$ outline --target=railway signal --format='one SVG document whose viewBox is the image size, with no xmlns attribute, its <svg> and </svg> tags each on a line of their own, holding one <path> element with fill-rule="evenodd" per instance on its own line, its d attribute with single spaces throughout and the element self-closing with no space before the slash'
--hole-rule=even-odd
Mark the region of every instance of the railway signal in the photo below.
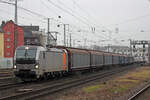
<svg viewBox="0 0 150 100">
<path fill-rule="evenodd" d="M 136 49 L 135 48 L 136 48 L 136 45 L 142 45 L 143 46 L 143 62 L 145 60 L 144 54 L 146 50 L 145 48 L 145 45 L 148 45 L 148 54 L 149 54 L 148 60 L 150 64 L 150 41 L 147 40 L 136 40 L 136 41 L 132 41 L 130 40 L 130 44 L 132 48 L 132 45 L 133 45 L 133 52 L 136 52 Z M 132 49 L 131 49 L 132 50 Z M 132 51 L 131 52 L 132 52 Z"/>
</svg>

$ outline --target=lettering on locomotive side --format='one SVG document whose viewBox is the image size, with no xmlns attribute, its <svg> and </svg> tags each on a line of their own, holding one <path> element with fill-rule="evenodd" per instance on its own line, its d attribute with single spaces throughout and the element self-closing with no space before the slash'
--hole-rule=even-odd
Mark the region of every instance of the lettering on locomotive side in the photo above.
<svg viewBox="0 0 150 100">
<path fill-rule="evenodd" d="M 64 51 L 62 55 L 63 60 L 62 67 L 63 70 L 66 70 L 66 55 Z"/>
</svg>

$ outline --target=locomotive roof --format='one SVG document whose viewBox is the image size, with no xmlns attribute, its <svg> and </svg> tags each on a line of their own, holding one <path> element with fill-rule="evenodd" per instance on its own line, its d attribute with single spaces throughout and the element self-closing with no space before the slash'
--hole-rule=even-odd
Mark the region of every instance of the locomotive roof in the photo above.
<svg viewBox="0 0 150 100">
<path fill-rule="evenodd" d="M 38 48 L 46 49 L 44 47 L 40 46 L 35 46 L 31 45 L 33 46 L 28 45 L 26 46 L 20 46 L 16 48 L 19 49 L 25 49 L 27 47 L 33 49 L 37 49 L 35 48 L 39 49 Z"/>
</svg>

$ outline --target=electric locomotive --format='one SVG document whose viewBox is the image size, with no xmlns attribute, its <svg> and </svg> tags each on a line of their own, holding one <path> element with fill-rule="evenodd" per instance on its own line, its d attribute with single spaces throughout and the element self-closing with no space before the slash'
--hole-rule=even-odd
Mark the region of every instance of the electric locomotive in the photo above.
<svg viewBox="0 0 150 100">
<path fill-rule="evenodd" d="M 17 48 L 16 49 L 14 57 L 14 67 L 13 65 L 14 70 L 14 74 L 15 76 L 20 78 L 24 80 L 24 79 L 28 79 L 37 77 L 39 77 L 35 75 L 40 72 L 38 71 L 39 67 L 39 59 L 40 55 L 39 57 L 41 51 L 46 51 L 46 49 L 40 46 L 22 46 Z"/>
<path fill-rule="evenodd" d="M 28 81 L 43 78 L 52 77 L 57 76 L 64 73 L 68 70 L 67 65 L 68 58 L 67 55 L 67 51 L 64 49 L 51 48 L 48 50 L 43 47 L 39 46 L 21 46 L 16 49 L 14 59 L 14 73 L 15 77 L 17 77 L 24 81 Z"/>
</svg>

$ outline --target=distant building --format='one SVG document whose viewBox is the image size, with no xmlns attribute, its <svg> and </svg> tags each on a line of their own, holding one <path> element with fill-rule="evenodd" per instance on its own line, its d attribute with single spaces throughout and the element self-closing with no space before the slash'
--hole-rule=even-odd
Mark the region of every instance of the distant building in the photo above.
<svg viewBox="0 0 150 100">
<path fill-rule="evenodd" d="M 23 29 L 22 27 L 15 24 L 14 23 L 14 22 L 10 20 L 11 21 L 7 21 L 5 24 L 4 20 L 0 26 L 0 68 L 12 68 L 13 65 L 13 61 L 14 51 L 16 48 L 16 47 L 24 45 L 24 34 Z"/>
<path fill-rule="evenodd" d="M 33 36 L 32 31 L 39 31 L 39 26 L 22 26 L 24 31 L 24 45 L 36 44 L 34 43 L 38 44 L 36 43 L 38 40 L 38 38 L 34 37 Z"/>
<path fill-rule="evenodd" d="M 5 22 L 7 23 L 3 22 L 2 23 L 1 28 L 3 32 L 4 36 L 3 34 L 4 38 L 3 36 L 4 42 L 4 57 L 8 58 L 12 58 L 14 55 L 14 51 L 16 48 L 16 47 L 24 45 L 24 34 L 23 29 L 22 27 L 15 24 L 14 23 L 14 22 L 10 20 L 11 21 Z"/>
<path fill-rule="evenodd" d="M 0 29 L 0 58 L 3 58 L 4 56 L 4 35 L 2 31 Z"/>
<path fill-rule="evenodd" d="M 45 45 L 46 41 L 46 36 L 45 36 L 43 31 L 39 31 L 39 26 L 22 26 L 24 30 L 24 45 L 40 45 L 45 46 L 46 44 Z"/>
</svg>

